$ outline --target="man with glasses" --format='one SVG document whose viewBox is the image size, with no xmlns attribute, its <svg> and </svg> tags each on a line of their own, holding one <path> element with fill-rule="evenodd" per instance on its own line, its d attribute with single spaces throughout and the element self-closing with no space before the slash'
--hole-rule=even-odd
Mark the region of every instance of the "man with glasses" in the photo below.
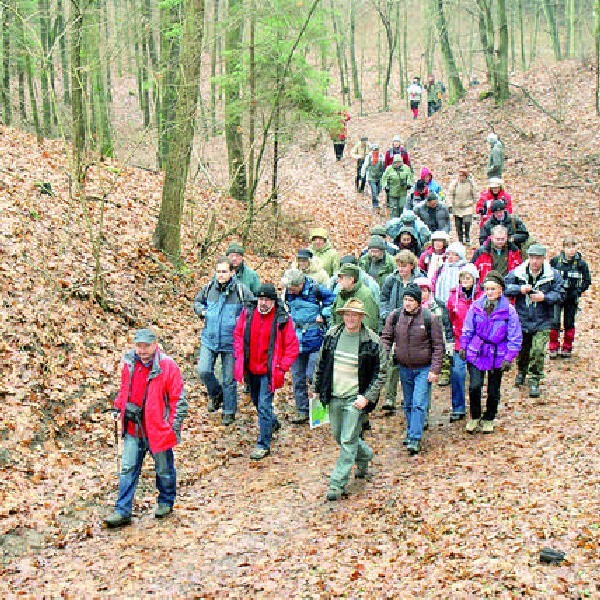
<svg viewBox="0 0 600 600">
<path fill-rule="evenodd" d="M 206 386 L 209 397 L 208 413 L 216 412 L 222 407 L 222 425 L 229 426 L 234 422 L 237 409 L 237 386 L 233 376 L 234 361 L 233 352 L 233 333 L 236 322 L 244 306 L 255 298 L 252 292 L 236 279 L 234 264 L 226 257 L 222 257 L 217 260 L 214 277 L 201 289 L 194 302 L 194 310 L 199 317 L 204 320 L 204 328 L 201 335 L 201 349 L 197 367 L 200 379 Z M 215 361 L 220 357 L 222 366 L 222 380 L 220 383 L 215 375 Z"/>
</svg>

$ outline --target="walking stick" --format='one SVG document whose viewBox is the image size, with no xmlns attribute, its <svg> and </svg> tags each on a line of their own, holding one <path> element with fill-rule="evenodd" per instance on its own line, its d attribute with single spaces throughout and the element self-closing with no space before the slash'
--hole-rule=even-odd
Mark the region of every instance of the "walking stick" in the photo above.
<svg viewBox="0 0 600 600">
<path fill-rule="evenodd" d="M 111 413 L 113 417 L 114 427 L 114 442 L 116 457 L 116 468 L 117 478 L 120 474 L 120 462 L 119 443 L 118 426 L 119 410 L 113 408 L 103 410 L 103 414 Z"/>
</svg>

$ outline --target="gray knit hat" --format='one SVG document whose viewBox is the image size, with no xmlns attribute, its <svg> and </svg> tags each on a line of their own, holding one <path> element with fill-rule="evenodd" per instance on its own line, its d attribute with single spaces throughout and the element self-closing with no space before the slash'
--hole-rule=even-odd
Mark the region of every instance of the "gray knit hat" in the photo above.
<svg viewBox="0 0 600 600">
<path fill-rule="evenodd" d="M 527 255 L 530 256 L 532 255 L 537 256 L 546 256 L 547 251 L 546 247 L 541 244 L 537 243 L 533 243 L 527 250 Z"/>
<path fill-rule="evenodd" d="M 386 250 L 386 247 L 384 239 L 381 236 L 377 235 L 373 235 L 370 239 L 368 246 L 368 249 L 378 249 L 384 251 Z"/>
</svg>

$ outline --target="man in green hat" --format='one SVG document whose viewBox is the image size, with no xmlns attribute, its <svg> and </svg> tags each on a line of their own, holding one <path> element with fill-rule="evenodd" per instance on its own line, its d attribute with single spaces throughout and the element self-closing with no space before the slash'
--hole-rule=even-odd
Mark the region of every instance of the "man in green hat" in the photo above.
<svg viewBox="0 0 600 600">
<path fill-rule="evenodd" d="M 373 451 L 360 437 L 363 420 L 376 406 L 385 377 L 387 357 L 377 335 L 363 323 L 365 312 L 363 301 L 352 298 L 336 310 L 343 320 L 327 332 L 319 354 L 315 371 L 315 391 L 321 403 L 329 408 L 331 431 L 334 438 L 340 447 L 340 453 L 336 464 L 331 474 L 327 498 L 330 502 L 339 500 L 345 492 L 352 466 L 356 465 L 355 476 L 360 479 L 367 478 L 369 464 L 373 457 Z"/>
<path fill-rule="evenodd" d="M 318 257 L 324 270 L 331 276 L 336 272 L 339 267 L 339 257 L 337 252 L 332 246 L 330 240 L 329 242 L 327 231 L 323 228 L 313 228 L 310 232 L 309 236 L 311 244 L 310 248 L 314 255 L 314 256 Z"/>
</svg>

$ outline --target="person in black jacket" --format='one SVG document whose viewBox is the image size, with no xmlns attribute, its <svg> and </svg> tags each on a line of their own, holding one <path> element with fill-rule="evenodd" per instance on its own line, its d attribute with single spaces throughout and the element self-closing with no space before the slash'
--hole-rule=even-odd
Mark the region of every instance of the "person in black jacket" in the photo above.
<svg viewBox="0 0 600 600">
<path fill-rule="evenodd" d="M 591 286 L 591 278 L 588 265 L 578 249 L 578 240 L 573 236 L 569 235 L 563 239 L 563 249 L 559 255 L 553 257 L 550 261 L 552 267 L 561 273 L 563 280 L 563 286 L 565 293 L 564 301 L 554 306 L 554 319 L 550 330 L 549 355 L 552 360 L 559 355 L 564 358 L 571 358 L 573 344 L 575 336 L 575 320 L 580 296 Z M 563 319 L 564 333 L 562 350 L 560 344 L 561 313 L 563 313 Z"/>
<path fill-rule="evenodd" d="M 340 454 L 331 475 L 327 500 L 332 501 L 339 500 L 345 492 L 345 488 L 353 465 L 357 467 L 355 474 L 357 478 L 366 478 L 373 451 L 360 437 L 363 420 L 376 406 L 386 371 L 386 352 L 379 342 L 379 337 L 362 323 L 365 313 L 364 306 L 361 300 L 352 297 L 343 307 L 337 308 L 344 322 L 331 328 L 327 333 L 320 351 L 315 370 L 315 392 L 322 405 L 329 406 L 330 423 L 332 435 L 340 447 Z"/>
<path fill-rule="evenodd" d="M 501 200 L 495 200 L 491 207 L 492 215 L 480 230 L 479 240 L 481 245 L 485 243 L 491 235 L 492 229 L 498 225 L 502 225 L 508 229 L 508 242 L 513 244 L 521 249 L 529 237 L 529 233 L 522 220 L 515 216 L 510 214 L 505 208 L 505 203 Z"/>
</svg>

